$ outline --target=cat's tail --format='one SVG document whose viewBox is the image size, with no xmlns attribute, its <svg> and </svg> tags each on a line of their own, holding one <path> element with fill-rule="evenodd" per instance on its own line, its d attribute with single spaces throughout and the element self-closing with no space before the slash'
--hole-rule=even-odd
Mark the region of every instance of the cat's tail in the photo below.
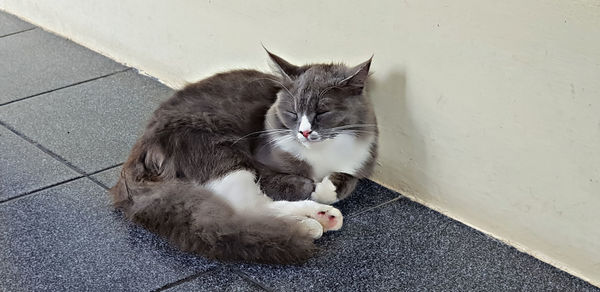
<svg viewBox="0 0 600 292">
<path fill-rule="evenodd" d="M 116 186 L 111 189 L 116 206 L 122 209 L 129 219 L 166 238 L 173 244 L 186 251 L 197 253 L 210 258 L 226 261 L 246 261 L 262 263 L 285 264 L 302 263 L 312 256 L 316 250 L 312 237 L 291 218 L 279 217 L 265 213 L 256 212 L 245 214 L 236 213 L 231 207 L 216 197 L 208 190 L 196 184 L 186 183 L 176 183 L 131 189 L 122 178 Z"/>
</svg>

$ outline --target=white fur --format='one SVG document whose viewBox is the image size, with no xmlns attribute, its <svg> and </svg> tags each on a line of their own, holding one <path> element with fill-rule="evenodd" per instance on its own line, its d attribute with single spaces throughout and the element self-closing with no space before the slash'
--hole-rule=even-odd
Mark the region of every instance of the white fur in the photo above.
<svg viewBox="0 0 600 292">
<path fill-rule="evenodd" d="M 302 115 L 301 120 L 299 127 L 299 130 L 300 132 L 309 131 L 311 130 L 311 124 L 308 120 L 307 116 L 306 115 Z"/>
<path fill-rule="evenodd" d="M 271 201 L 260 189 L 260 187 L 255 182 L 255 175 L 251 172 L 247 170 L 238 170 L 231 172 L 220 178 L 209 181 L 204 186 L 225 201 L 232 207 L 237 210 L 244 210 L 253 209 L 265 205 Z"/>
<path fill-rule="evenodd" d="M 320 222 L 312 218 L 304 218 L 299 221 L 299 224 L 303 225 L 304 228 L 307 232 L 312 238 L 317 239 L 321 237 L 324 231 L 324 229 Z"/>
<path fill-rule="evenodd" d="M 354 135 L 348 134 L 341 134 L 333 138 L 321 142 L 311 143 L 309 148 L 305 146 L 297 140 L 284 139 L 277 142 L 278 147 L 287 152 L 308 163 L 313 167 L 314 175 L 313 179 L 319 181 L 334 172 L 342 172 L 352 175 L 356 175 L 370 157 L 370 152 L 371 146 L 374 141 L 374 136 L 370 136 L 365 139 L 358 139 Z"/>
<path fill-rule="evenodd" d="M 321 182 L 317 183 L 315 187 L 315 191 L 311 195 L 311 199 L 318 202 L 326 204 L 330 204 L 334 203 L 338 201 L 336 190 L 336 186 L 332 182 L 327 175 Z"/>
<path fill-rule="evenodd" d="M 304 137 L 301 133 L 296 133 L 296 138 L 300 141 L 302 142 L 305 147 L 309 147 L 308 144 L 308 139 Z"/>
<path fill-rule="evenodd" d="M 324 227 L 324 231 L 339 230 L 343 223 L 343 217 L 340 211 L 332 206 L 326 205 L 310 200 L 306 200 L 302 201 L 275 201 L 270 204 L 270 207 L 277 212 L 281 212 L 283 214 L 297 216 L 301 218 L 311 218 L 317 220 Z M 335 220 L 329 220 L 330 215 L 331 216 L 335 217 Z"/>
<path fill-rule="evenodd" d="M 237 170 L 229 173 L 222 177 L 207 182 L 203 186 L 211 191 L 217 196 L 222 199 L 238 212 L 248 212 L 269 213 L 279 216 L 290 216 L 298 219 L 298 221 L 313 238 L 319 238 L 323 231 L 340 229 L 344 218 L 340 211 L 331 206 L 320 204 L 310 200 L 293 202 L 285 201 L 273 201 L 262 192 L 259 186 L 255 181 L 255 175 L 251 172 L 247 170 Z M 322 228 L 316 228 L 315 220 L 322 225 Z M 327 216 L 335 216 L 335 220 L 329 220 Z M 326 214 L 319 214 L 322 212 Z"/>
<path fill-rule="evenodd" d="M 284 214 L 288 214 L 300 216 L 306 215 L 312 213 L 314 210 L 323 208 L 328 209 L 333 207 L 320 204 L 310 200 L 305 200 L 301 201 L 275 201 L 269 206 L 277 212 Z"/>
</svg>

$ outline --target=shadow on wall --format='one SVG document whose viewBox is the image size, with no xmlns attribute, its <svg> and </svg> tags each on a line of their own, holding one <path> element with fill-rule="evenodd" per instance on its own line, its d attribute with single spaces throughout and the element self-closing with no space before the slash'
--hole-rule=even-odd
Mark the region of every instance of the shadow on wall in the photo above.
<svg viewBox="0 0 600 292">
<path fill-rule="evenodd" d="M 418 196 L 423 199 L 431 193 L 427 190 L 429 185 L 427 177 L 427 147 L 425 138 L 416 123 L 415 108 L 411 107 L 410 98 L 414 98 L 407 89 L 406 74 L 399 68 L 393 70 L 383 78 L 372 78 L 369 82 L 369 93 L 377 115 L 380 132 L 379 145 L 379 156 L 376 168 L 372 179 L 382 184 L 405 193 Z"/>
</svg>

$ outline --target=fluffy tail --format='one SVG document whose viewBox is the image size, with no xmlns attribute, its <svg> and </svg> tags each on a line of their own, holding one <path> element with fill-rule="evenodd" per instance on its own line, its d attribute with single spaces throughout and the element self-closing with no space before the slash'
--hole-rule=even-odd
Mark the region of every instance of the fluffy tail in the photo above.
<svg viewBox="0 0 600 292">
<path fill-rule="evenodd" d="M 182 250 L 200 254 L 206 257 L 226 261 L 245 261 L 278 264 L 295 264 L 304 262 L 313 255 L 316 250 L 311 236 L 305 233 L 292 218 L 278 217 L 257 212 L 245 214 L 239 214 L 209 191 L 197 185 L 185 183 L 174 183 L 149 187 L 137 187 L 133 189 L 126 185 L 127 180 L 122 177 L 119 183 L 111 189 L 115 205 L 123 211 L 129 219 L 164 237 Z"/>
</svg>

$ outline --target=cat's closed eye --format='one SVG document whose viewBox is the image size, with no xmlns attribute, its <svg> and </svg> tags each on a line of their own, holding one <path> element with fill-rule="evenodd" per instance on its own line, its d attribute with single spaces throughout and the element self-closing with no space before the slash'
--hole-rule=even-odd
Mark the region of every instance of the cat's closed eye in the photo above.
<svg viewBox="0 0 600 292">
<path fill-rule="evenodd" d="M 328 110 L 321 110 L 319 111 L 318 112 L 317 110 L 316 115 L 321 117 L 329 115 L 332 112 Z"/>
<path fill-rule="evenodd" d="M 284 114 L 288 116 L 290 118 L 295 119 L 293 120 L 297 119 L 297 114 L 295 112 L 289 111 L 284 111 Z"/>
</svg>

